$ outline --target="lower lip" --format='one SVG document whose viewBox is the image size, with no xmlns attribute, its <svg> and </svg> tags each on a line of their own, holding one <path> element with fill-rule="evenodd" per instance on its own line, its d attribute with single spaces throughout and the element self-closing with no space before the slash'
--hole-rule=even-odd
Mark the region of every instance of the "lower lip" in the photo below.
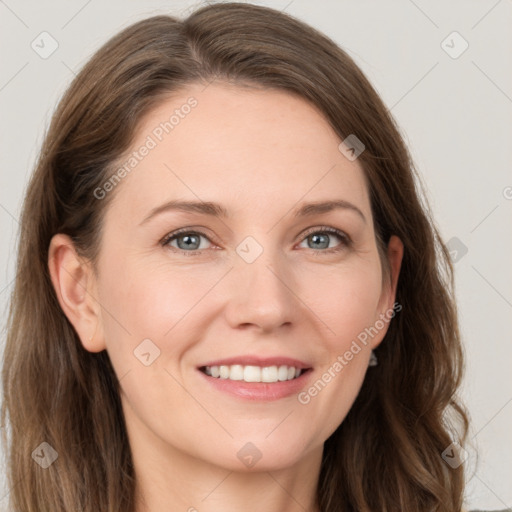
<svg viewBox="0 0 512 512">
<path fill-rule="evenodd" d="M 207 375 L 200 370 L 197 370 L 204 379 L 212 386 L 218 390 L 239 398 L 256 401 L 272 401 L 282 399 L 298 393 L 303 389 L 313 370 L 309 369 L 303 372 L 299 377 L 288 381 L 280 381 L 273 383 L 264 383 L 260 382 L 250 383 L 243 381 L 238 381 L 213 377 Z"/>
</svg>

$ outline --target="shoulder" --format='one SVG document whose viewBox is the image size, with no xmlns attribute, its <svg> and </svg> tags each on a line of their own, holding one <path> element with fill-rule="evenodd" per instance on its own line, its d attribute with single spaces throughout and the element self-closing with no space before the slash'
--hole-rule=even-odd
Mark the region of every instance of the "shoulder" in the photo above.
<svg viewBox="0 0 512 512">
<path fill-rule="evenodd" d="M 495 511 L 488 511 L 476 510 L 472 510 L 468 512 L 512 512 L 512 509 L 501 509 L 503 510 Z M 465 512 L 464 510 L 463 512 Z"/>
</svg>

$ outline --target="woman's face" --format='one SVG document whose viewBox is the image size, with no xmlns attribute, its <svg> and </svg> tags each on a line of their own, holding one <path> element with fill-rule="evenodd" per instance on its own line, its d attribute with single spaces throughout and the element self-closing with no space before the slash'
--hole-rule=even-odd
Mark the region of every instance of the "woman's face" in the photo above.
<svg viewBox="0 0 512 512">
<path fill-rule="evenodd" d="M 115 194 L 105 215 L 94 295 L 101 307 L 99 326 L 89 350 L 107 349 L 120 383 L 130 442 L 151 453 L 189 456 L 232 470 L 266 470 L 288 467 L 319 450 L 344 418 L 355 400 L 367 370 L 371 351 L 383 339 L 394 302 L 393 286 L 384 285 L 367 189 L 359 160 L 348 159 L 339 149 L 340 141 L 321 114 L 303 100 L 284 92 L 255 90 L 215 83 L 209 86 L 194 85 L 164 102 L 143 120 L 126 161 L 126 169 L 96 195 Z M 398 241 L 392 238 L 390 257 L 396 275 L 401 256 Z M 336 201 L 339 207 L 311 207 Z M 171 207 L 172 203 L 187 203 L 186 208 Z"/>
</svg>

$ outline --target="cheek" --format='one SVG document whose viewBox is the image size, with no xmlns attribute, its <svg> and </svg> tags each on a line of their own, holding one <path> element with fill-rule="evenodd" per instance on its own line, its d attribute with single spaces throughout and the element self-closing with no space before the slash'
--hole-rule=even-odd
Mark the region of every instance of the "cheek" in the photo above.
<svg viewBox="0 0 512 512">
<path fill-rule="evenodd" d="M 133 361 L 133 350 L 145 339 L 151 339 L 162 351 L 162 355 L 168 354 L 168 348 L 164 350 L 163 343 L 171 337 L 172 330 L 198 302 L 207 290 L 206 284 L 202 287 L 188 279 L 184 270 L 162 272 L 157 266 L 149 267 L 126 258 L 122 261 L 104 261 L 98 293 L 98 300 L 102 307 L 102 319 L 107 347 L 113 359 L 129 364 Z"/>
<path fill-rule="evenodd" d="M 375 257 L 372 263 L 359 261 L 350 268 L 347 267 L 331 274 L 328 279 L 316 280 L 317 284 L 325 284 L 309 297 L 315 297 L 313 309 L 321 319 L 329 333 L 323 337 L 321 362 L 315 381 L 299 395 L 299 401 L 311 415 L 323 418 L 317 425 L 319 437 L 326 438 L 338 427 L 349 411 L 361 387 L 368 368 L 367 362 L 371 348 L 369 343 L 377 339 L 371 336 L 381 336 L 380 332 L 370 331 L 379 317 L 378 307 L 382 289 L 380 261 Z M 309 289 L 314 290 L 309 283 Z"/>
<path fill-rule="evenodd" d="M 316 438 L 325 440 L 333 433 L 347 415 L 359 392 L 368 368 L 368 360 L 371 348 L 370 343 L 376 339 L 367 334 L 379 317 L 377 309 L 381 291 L 381 277 L 379 271 L 366 267 L 366 271 L 339 272 L 326 281 L 325 293 L 319 289 L 315 292 L 316 300 L 311 308 L 321 319 L 325 334 L 320 338 L 322 344 L 319 353 L 319 363 L 315 379 L 299 394 L 298 399 L 305 414 L 320 419 L 314 426 Z"/>
<path fill-rule="evenodd" d="M 177 368 L 193 346 L 204 334 L 205 318 L 218 315 L 219 304 L 215 302 L 215 287 L 223 278 L 227 268 L 216 266 L 171 266 L 166 260 L 138 257 L 134 256 L 126 256 L 122 261 L 104 259 L 99 300 L 104 308 L 103 321 L 106 344 L 113 365 L 118 375 L 123 375 L 134 370 L 137 375 L 147 369 L 135 359 L 137 353 L 144 348 L 143 353 L 147 352 L 146 347 L 153 348 L 158 357 L 150 367 Z"/>
<path fill-rule="evenodd" d="M 333 348 L 341 349 L 367 327 L 373 325 L 378 316 L 378 306 L 382 290 L 381 283 L 380 264 L 375 260 L 372 265 L 357 263 L 353 265 L 331 271 L 322 275 L 318 273 L 313 276 L 307 274 L 301 278 L 303 294 L 306 303 L 318 317 L 326 330 L 326 339 L 330 340 Z"/>
</svg>

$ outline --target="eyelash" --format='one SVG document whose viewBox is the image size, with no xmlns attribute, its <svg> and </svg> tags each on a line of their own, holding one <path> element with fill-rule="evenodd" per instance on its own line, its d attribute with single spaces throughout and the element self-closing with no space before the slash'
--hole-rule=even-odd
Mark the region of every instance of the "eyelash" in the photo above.
<svg viewBox="0 0 512 512">
<path fill-rule="evenodd" d="M 321 226 L 321 227 L 310 230 L 305 233 L 301 241 L 301 242 L 309 236 L 313 234 L 332 234 L 338 236 L 341 242 L 341 244 L 333 248 L 327 249 L 311 249 L 315 255 L 330 254 L 338 252 L 346 248 L 350 248 L 352 244 L 352 240 L 343 232 L 337 229 L 327 226 Z M 186 234 L 202 236 L 211 242 L 210 238 L 205 233 L 187 228 L 182 228 L 165 236 L 160 242 L 163 247 L 170 246 L 173 252 L 181 253 L 187 256 L 197 256 L 201 255 L 201 250 L 195 249 L 197 250 L 186 251 L 172 247 L 167 244 L 176 239 L 181 235 Z"/>
</svg>

